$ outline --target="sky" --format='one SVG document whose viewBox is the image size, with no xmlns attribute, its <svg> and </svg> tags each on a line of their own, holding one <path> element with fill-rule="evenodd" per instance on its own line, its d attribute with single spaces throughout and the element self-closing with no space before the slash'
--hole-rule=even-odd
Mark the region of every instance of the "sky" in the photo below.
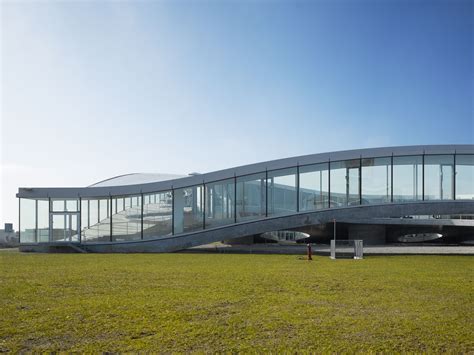
<svg viewBox="0 0 474 355">
<path fill-rule="evenodd" d="M 474 144 L 473 2 L 469 0 L 420 1 L 396 0 L 273 1 L 269 0 L 213 1 L 16 1 L 2 0 L 0 6 L 0 223 L 12 222 L 17 230 L 18 204 L 15 195 L 20 187 L 86 186 L 109 177 L 134 172 L 187 174 L 191 172 L 206 172 L 273 159 L 323 152 L 384 146 L 430 144 Z"/>
</svg>

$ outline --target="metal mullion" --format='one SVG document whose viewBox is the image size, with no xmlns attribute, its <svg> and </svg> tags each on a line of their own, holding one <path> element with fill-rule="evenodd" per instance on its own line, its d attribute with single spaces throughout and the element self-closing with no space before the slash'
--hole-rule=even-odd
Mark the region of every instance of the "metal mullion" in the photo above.
<svg viewBox="0 0 474 355">
<path fill-rule="evenodd" d="M 142 192 L 140 193 L 141 201 L 141 240 L 143 240 L 143 220 L 144 204 L 144 196 Z"/>
<path fill-rule="evenodd" d="M 299 212 L 300 210 L 299 202 L 300 198 L 300 174 L 299 163 L 296 168 L 297 168 L 296 177 L 296 211 Z"/>
<path fill-rule="evenodd" d="M 82 236 L 81 238 L 82 232 L 82 199 L 79 195 L 79 206 L 78 211 L 79 209 L 78 222 L 78 232 L 79 244 L 83 243 L 82 242 Z"/>
<path fill-rule="evenodd" d="M 174 199 L 175 201 L 175 192 L 172 186 L 171 189 L 172 204 L 171 217 L 172 225 L 172 229 L 171 231 L 173 236 L 175 234 L 174 227 L 174 218 L 175 213 L 174 212 L 175 204 Z"/>
<path fill-rule="evenodd" d="M 35 240 L 37 244 L 38 242 L 38 201 L 39 200 L 35 199 Z"/>
<path fill-rule="evenodd" d="M 454 156 L 454 163 L 453 167 L 452 180 L 453 180 L 452 184 L 453 200 L 456 200 L 456 157 L 457 155 L 455 151 Z"/>
<path fill-rule="evenodd" d="M 393 178 L 393 154 L 392 152 L 391 161 L 391 178 L 390 182 L 391 186 L 391 197 L 390 202 L 393 203 L 393 187 L 394 183 Z"/>
<path fill-rule="evenodd" d="M 203 212 L 202 222 L 203 224 L 202 229 L 205 229 L 206 227 L 205 219 L 206 217 L 206 189 L 207 187 L 203 180 L 203 191 L 201 194 L 201 198 L 203 198 L 202 203 L 202 214 Z"/>
<path fill-rule="evenodd" d="M 422 201 L 426 200 L 425 199 L 425 154 L 423 151 L 422 158 Z"/>
<path fill-rule="evenodd" d="M 110 237 L 109 238 L 111 243 L 113 241 L 113 237 L 112 230 L 113 232 L 112 217 L 112 197 L 110 194 L 109 198 L 110 206 L 110 212 L 109 233 Z M 107 207 L 107 209 L 109 213 L 109 208 L 108 209 Z M 109 207 L 109 203 L 108 202 L 108 207 Z"/>
<path fill-rule="evenodd" d="M 328 206 L 326 207 L 331 208 L 331 174 L 331 163 L 329 159 L 328 164 Z"/>
<path fill-rule="evenodd" d="M 234 175 L 234 223 L 237 223 L 237 178 L 235 174 Z"/>
<path fill-rule="evenodd" d="M 21 245 L 21 198 L 18 198 L 19 203 L 18 204 L 18 222 L 19 238 L 19 242 Z M 49 219 L 49 216 L 48 217 Z M 49 226 L 49 223 L 48 224 Z"/>
<path fill-rule="evenodd" d="M 359 185 L 359 205 L 362 205 L 362 155 L 359 160 L 359 177 L 358 181 Z"/>
<path fill-rule="evenodd" d="M 268 171 L 266 168 L 265 173 L 265 217 L 268 217 Z"/>
</svg>

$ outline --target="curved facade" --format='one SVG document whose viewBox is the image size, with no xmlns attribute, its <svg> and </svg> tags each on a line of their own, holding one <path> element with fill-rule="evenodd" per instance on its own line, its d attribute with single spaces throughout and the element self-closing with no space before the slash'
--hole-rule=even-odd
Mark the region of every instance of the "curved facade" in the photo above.
<svg viewBox="0 0 474 355">
<path fill-rule="evenodd" d="M 304 228 L 308 231 L 336 219 L 348 224 L 371 224 L 369 219 L 379 218 L 417 216 L 449 216 L 474 215 L 474 145 L 436 145 L 381 148 L 344 151 L 296 157 L 243 166 L 215 172 L 140 184 L 103 186 L 102 184 L 83 188 L 20 188 L 17 196 L 20 200 L 20 242 L 31 249 L 66 243 L 84 246 L 91 251 L 170 251 L 210 242 L 280 230 Z"/>
</svg>

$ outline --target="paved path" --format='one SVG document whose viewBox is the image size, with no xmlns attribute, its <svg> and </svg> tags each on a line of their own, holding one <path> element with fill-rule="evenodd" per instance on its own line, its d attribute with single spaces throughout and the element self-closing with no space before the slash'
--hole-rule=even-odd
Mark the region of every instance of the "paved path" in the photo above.
<svg viewBox="0 0 474 355">
<path fill-rule="evenodd" d="M 363 251 L 365 255 L 405 255 L 409 254 L 446 255 L 474 255 L 474 246 L 466 246 L 418 245 L 381 245 L 379 246 L 365 246 Z M 306 245 L 289 245 L 267 244 L 241 245 L 229 245 L 217 243 L 200 246 L 188 249 L 184 252 L 206 252 L 229 253 L 248 253 L 271 254 L 293 254 L 306 255 Z M 330 251 L 329 245 L 313 245 L 313 254 L 329 255 Z"/>
</svg>

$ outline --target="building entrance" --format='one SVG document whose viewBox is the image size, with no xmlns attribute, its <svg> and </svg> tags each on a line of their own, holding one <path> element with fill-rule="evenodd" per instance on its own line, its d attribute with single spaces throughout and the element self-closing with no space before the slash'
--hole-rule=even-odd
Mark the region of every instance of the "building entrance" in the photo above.
<svg viewBox="0 0 474 355">
<path fill-rule="evenodd" d="M 79 213 L 54 213 L 50 213 L 50 242 L 60 242 L 69 243 L 73 242 L 78 243 L 80 242 L 79 235 L 80 235 L 79 224 Z"/>
</svg>

